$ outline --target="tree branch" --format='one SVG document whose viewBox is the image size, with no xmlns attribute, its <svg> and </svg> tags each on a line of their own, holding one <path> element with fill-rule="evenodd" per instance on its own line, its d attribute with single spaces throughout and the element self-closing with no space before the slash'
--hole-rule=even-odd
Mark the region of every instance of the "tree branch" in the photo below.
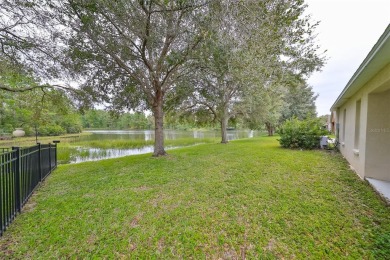
<svg viewBox="0 0 390 260">
<path fill-rule="evenodd" d="M 80 90 L 73 88 L 69 86 L 57 85 L 58 84 L 48 85 L 50 84 L 41 85 L 29 86 L 25 87 L 13 88 L 1 83 L 0 84 L 0 90 L 2 90 L 15 93 L 19 93 L 24 92 L 31 91 L 35 89 L 57 88 L 63 89 L 69 91 L 76 92 L 74 93 L 79 93 L 80 91 Z"/>
<path fill-rule="evenodd" d="M 151 10 L 150 13 L 161 13 L 172 12 L 183 11 L 187 11 L 189 9 L 196 9 L 207 5 L 212 1 L 206 1 L 202 4 L 198 5 L 187 5 L 179 7 L 168 9 L 163 8 L 159 10 Z"/>
<path fill-rule="evenodd" d="M 136 48 L 139 53 L 141 53 L 141 49 L 139 47 L 133 40 L 128 37 L 127 36 L 122 30 L 108 15 L 103 12 L 100 12 L 101 15 L 111 23 L 118 32 L 121 35 L 127 39 L 131 44 L 134 48 Z"/>
<path fill-rule="evenodd" d="M 149 70 L 149 71 L 153 71 L 153 67 L 152 66 L 146 57 L 146 48 L 148 41 L 149 36 L 150 38 L 150 30 L 151 14 L 150 10 L 152 1 L 150 1 L 149 10 L 147 10 L 142 1 L 141 6 L 147 16 L 147 18 L 145 26 L 145 34 L 144 38 L 142 42 L 141 51 L 141 56 L 143 61 Z"/>
</svg>

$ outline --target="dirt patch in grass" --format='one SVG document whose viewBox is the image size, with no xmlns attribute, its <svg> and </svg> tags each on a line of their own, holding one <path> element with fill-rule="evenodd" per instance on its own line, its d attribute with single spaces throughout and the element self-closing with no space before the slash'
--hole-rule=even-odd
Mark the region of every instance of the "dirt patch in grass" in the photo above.
<svg viewBox="0 0 390 260">
<path fill-rule="evenodd" d="M 136 192 L 139 192 L 151 190 L 153 188 L 143 185 L 135 188 L 132 189 Z"/>
<path fill-rule="evenodd" d="M 14 253 L 14 251 L 10 249 L 11 247 L 15 242 L 14 242 L 8 237 L 0 237 L 0 252 L 3 252 L 1 253 L 0 254 L 1 257 L 2 253 L 4 257 L 7 258 L 13 255 Z"/>
<path fill-rule="evenodd" d="M 35 201 L 31 198 L 25 205 L 22 210 L 23 213 L 30 212 L 34 210 L 36 206 L 37 205 Z"/>
</svg>

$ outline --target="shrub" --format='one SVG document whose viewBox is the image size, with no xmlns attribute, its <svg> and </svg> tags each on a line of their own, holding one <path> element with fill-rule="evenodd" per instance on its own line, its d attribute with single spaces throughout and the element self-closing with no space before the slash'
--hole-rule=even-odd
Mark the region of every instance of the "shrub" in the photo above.
<svg viewBox="0 0 390 260">
<path fill-rule="evenodd" d="M 39 127 L 38 131 L 41 136 L 54 136 L 61 135 L 66 133 L 65 129 L 58 125 L 46 125 L 48 126 L 43 126 Z"/>
<path fill-rule="evenodd" d="M 25 131 L 25 135 L 28 136 L 34 136 L 35 134 L 35 129 L 32 127 L 28 125 L 24 125 L 26 126 L 23 126 L 23 130 Z"/>
<path fill-rule="evenodd" d="M 4 133 L 8 133 L 9 134 L 13 132 L 14 130 L 14 128 L 12 124 L 5 124 L 5 125 L 0 127 L 2 132 Z"/>
<path fill-rule="evenodd" d="M 66 132 L 67 133 L 80 133 L 82 130 L 82 125 L 81 120 L 79 115 L 75 114 L 70 114 L 68 115 L 62 116 L 58 123 Z"/>
<path fill-rule="evenodd" d="M 323 129 L 320 120 L 316 118 L 310 118 L 303 120 L 298 120 L 297 118 L 293 118 L 284 122 L 284 123 L 280 128 L 279 133 L 281 138 L 278 140 L 282 147 L 288 148 L 292 148 L 311 149 L 318 148 L 321 136 L 326 135 L 327 131 Z"/>
<path fill-rule="evenodd" d="M 81 133 L 82 131 L 82 127 L 79 125 L 74 125 L 76 126 L 72 126 L 66 127 L 66 133 L 70 134 L 75 133 Z"/>
</svg>

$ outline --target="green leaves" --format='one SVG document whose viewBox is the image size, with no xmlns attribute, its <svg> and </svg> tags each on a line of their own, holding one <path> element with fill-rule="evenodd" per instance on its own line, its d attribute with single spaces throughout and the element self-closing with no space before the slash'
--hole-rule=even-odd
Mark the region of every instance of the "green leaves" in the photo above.
<svg viewBox="0 0 390 260">
<path fill-rule="evenodd" d="M 30 72 L 24 70 L 22 66 L 16 63 L 13 63 L 6 59 L 0 56 L 0 85 L 4 85 L 13 88 L 23 88 L 23 87 L 36 85 L 36 81 L 33 77 Z"/>
<path fill-rule="evenodd" d="M 279 131 L 280 137 L 279 142 L 282 147 L 296 149 L 294 148 L 309 149 L 314 149 L 319 147 L 320 137 L 329 133 L 323 128 L 319 119 L 313 117 L 304 120 L 300 120 L 296 118 L 289 119 L 281 126 Z"/>
<path fill-rule="evenodd" d="M 35 89 L 30 91 L 13 93 L 5 92 L 0 92 L 1 101 L 0 104 L 0 130 L 3 129 L 4 131 L 11 132 L 18 127 L 23 127 L 27 135 L 31 135 L 35 134 L 35 127 L 40 127 L 39 131 L 41 135 L 57 135 L 67 133 L 81 132 L 81 124 L 79 115 L 75 114 L 75 111 L 69 99 L 62 91 L 50 89 L 45 90 Z"/>
<path fill-rule="evenodd" d="M 172 50 L 174 51 L 171 51 L 169 55 L 166 58 L 167 65 L 170 67 L 180 62 L 181 59 L 183 59 L 183 54 L 179 52 Z"/>
</svg>

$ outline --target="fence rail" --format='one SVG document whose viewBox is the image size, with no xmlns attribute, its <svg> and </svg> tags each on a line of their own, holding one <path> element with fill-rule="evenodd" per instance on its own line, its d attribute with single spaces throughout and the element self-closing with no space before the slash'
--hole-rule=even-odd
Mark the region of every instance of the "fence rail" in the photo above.
<svg viewBox="0 0 390 260">
<path fill-rule="evenodd" d="M 34 191 L 38 186 L 57 166 L 57 141 L 53 144 L 38 144 L 34 146 L 24 148 L 16 147 L 6 150 L 4 149 L 0 155 L 0 237 L 3 233 L 29 199 Z"/>
</svg>

